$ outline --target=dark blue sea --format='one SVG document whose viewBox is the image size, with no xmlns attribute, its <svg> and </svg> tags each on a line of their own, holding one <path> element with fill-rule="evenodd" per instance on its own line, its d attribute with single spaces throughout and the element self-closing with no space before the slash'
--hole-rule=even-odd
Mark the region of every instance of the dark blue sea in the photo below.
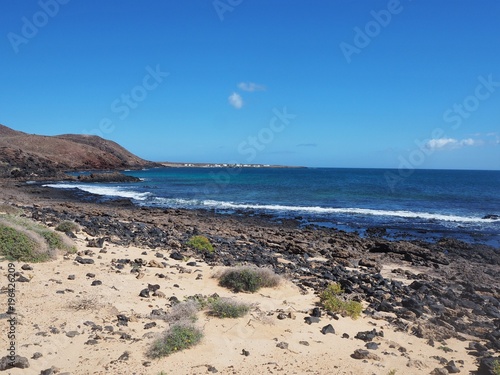
<svg viewBox="0 0 500 375">
<path fill-rule="evenodd" d="M 47 185 L 56 188 L 73 189 L 97 195 L 97 199 L 105 200 L 114 197 L 130 198 L 135 204 L 143 206 L 209 210 L 213 212 L 241 215 L 267 215 L 278 221 L 284 218 L 298 219 L 303 225 L 315 225 L 331 227 L 347 231 L 355 231 L 364 236 L 367 228 L 383 228 L 391 239 L 426 239 L 431 241 L 443 237 L 450 237 L 473 243 L 481 243 L 500 247 L 500 171 L 424 170 L 417 170 L 404 174 L 396 170 L 368 169 L 292 168 L 161 168 L 138 171 L 124 171 L 129 175 L 139 177 L 142 182 L 132 183 L 59 183 Z"/>
</svg>

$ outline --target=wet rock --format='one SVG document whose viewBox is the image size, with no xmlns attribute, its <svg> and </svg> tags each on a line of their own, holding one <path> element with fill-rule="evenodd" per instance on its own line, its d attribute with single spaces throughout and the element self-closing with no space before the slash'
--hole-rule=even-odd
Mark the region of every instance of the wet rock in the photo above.
<svg viewBox="0 0 500 375">
<path fill-rule="evenodd" d="M 500 220 L 500 215 L 492 214 L 488 214 L 486 215 L 481 219 L 488 220 Z"/>
</svg>

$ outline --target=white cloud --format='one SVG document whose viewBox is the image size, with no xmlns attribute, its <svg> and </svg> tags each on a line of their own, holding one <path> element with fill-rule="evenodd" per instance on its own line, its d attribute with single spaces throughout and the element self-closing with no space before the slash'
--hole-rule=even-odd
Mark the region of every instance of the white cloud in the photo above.
<svg viewBox="0 0 500 375">
<path fill-rule="evenodd" d="M 426 145 L 427 148 L 432 150 L 448 148 L 449 149 L 453 149 L 462 147 L 467 146 L 471 146 L 478 145 L 482 144 L 482 141 L 478 141 L 471 138 L 464 139 L 460 140 L 452 138 L 441 138 L 437 139 L 432 139 L 427 142 Z"/>
<path fill-rule="evenodd" d="M 243 91 L 253 92 L 256 91 L 265 91 L 266 89 L 267 88 L 263 85 L 258 84 L 251 82 L 242 82 L 238 84 L 238 88 L 242 90 Z"/>
<path fill-rule="evenodd" d="M 242 97 L 238 93 L 234 92 L 228 97 L 229 104 L 233 106 L 233 107 L 237 109 L 241 109 L 243 106 L 243 101 Z"/>
</svg>

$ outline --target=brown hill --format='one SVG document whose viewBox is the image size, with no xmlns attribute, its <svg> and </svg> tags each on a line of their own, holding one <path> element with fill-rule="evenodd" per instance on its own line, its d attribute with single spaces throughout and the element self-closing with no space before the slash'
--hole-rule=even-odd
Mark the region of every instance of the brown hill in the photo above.
<svg viewBox="0 0 500 375">
<path fill-rule="evenodd" d="M 150 167 L 158 165 L 142 159 L 134 155 L 116 143 L 96 136 L 70 134 L 55 136 L 45 136 L 29 134 L 0 125 L 0 177 L 43 177 L 56 176 L 67 170 L 109 170 Z"/>
</svg>

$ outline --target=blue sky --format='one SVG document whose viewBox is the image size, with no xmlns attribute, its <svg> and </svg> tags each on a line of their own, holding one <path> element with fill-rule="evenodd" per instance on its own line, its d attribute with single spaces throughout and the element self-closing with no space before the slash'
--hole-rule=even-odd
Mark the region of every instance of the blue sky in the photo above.
<svg viewBox="0 0 500 375">
<path fill-rule="evenodd" d="M 115 141 L 144 158 L 157 161 L 259 163 L 335 167 L 433 168 L 500 169 L 500 4 L 497 0 L 467 1 L 396 0 L 384 1 L 345 0 L 322 1 L 270 0 L 147 1 L 41 0 L 7 1 L 0 3 L 0 123 L 22 131 L 40 134 L 93 133 Z"/>
</svg>

